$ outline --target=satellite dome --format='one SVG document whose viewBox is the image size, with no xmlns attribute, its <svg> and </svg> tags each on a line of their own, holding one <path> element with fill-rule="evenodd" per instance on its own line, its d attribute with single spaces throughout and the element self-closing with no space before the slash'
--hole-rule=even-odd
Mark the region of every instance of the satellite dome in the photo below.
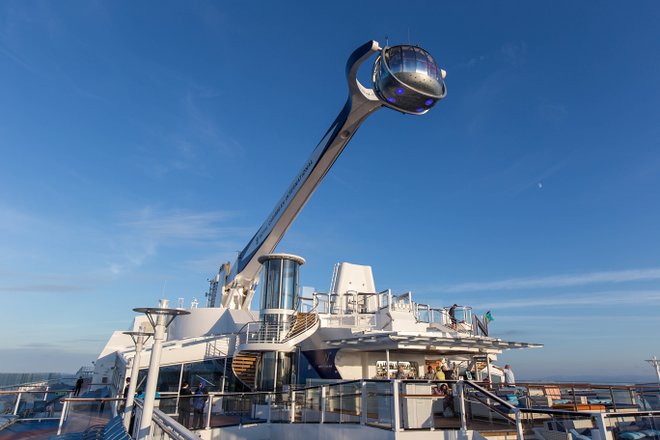
<svg viewBox="0 0 660 440">
<path fill-rule="evenodd" d="M 411 114 L 424 114 L 446 95 L 446 87 L 443 79 L 444 73 L 436 64 L 432 56 L 422 48 L 409 45 L 400 45 L 391 47 L 385 47 L 375 61 L 373 74 L 374 90 L 379 99 L 387 106 L 396 110 Z"/>
</svg>

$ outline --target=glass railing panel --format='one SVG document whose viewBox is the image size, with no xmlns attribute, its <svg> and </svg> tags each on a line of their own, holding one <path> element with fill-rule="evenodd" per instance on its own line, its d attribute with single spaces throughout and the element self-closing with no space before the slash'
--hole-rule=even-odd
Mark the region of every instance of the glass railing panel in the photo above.
<svg viewBox="0 0 660 440">
<path fill-rule="evenodd" d="M 636 402 L 641 409 L 646 410 L 660 410 L 660 387 L 656 385 L 654 386 L 642 385 L 644 386 L 637 386 L 635 390 L 635 398 Z"/>
<path fill-rule="evenodd" d="M 158 393 L 156 400 L 156 405 L 163 413 L 167 414 L 176 418 L 178 411 L 177 405 L 178 401 L 177 397 L 177 393 L 169 392 L 165 393 Z"/>
<path fill-rule="evenodd" d="M 533 434 L 538 438 L 544 438 L 554 440 L 575 440 L 585 436 L 591 438 L 599 438 L 597 431 L 597 421 L 589 414 L 555 410 L 529 410 L 523 409 L 521 413 L 521 421 L 523 432 Z"/>
<path fill-rule="evenodd" d="M 361 405 L 362 398 L 361 387 L 361 382 L 352 382 L 339 385 L 340 390 L 340 423 L 360 423 L 360 418 L 362 410 Z"/>
<path fill-rule="evenodd" d="M 270 400 L 271 404 L 270 408 L 271 412 L 270 416 L 273 423 L 289 423 L 291 419 L 291 404 L 292 402 L 290 393 L 277 393 L 275 394 L 271 394 Z"/>
<path fill-rule="evenodd" d="M 393 424 L 392 409 L 393 396 L 392 391 L 392 383 L 388 381 L 370 382 L 366 382 L 366 424 L 372 426 L 387 429 L 391 429 Z"/>
<path fill-rule="evenodd" d="M 306 395 L 305 391 L 299 391 L 292 393 L 293 409 L 293 422 L 305 422 L 305 413 Z M 292 414 L 289 414 L 290 419 Z M 291 399 L 291 396 L 288 397 Z"/>
<path fill-rule="evenodd" d="M 18 399 L 24 397 L 18 393 L 11 391 L 2 391 L 0 394 L 0 415 L 13 415 L 16 407 L 16 403 Z"/>
<path fill-rule="evenodd" d="M 0 414 L 12 415 L 14 414 L 21 419 L 36 419 L 59 418 L 62 410 L 63 405 L 61 399 L 68 397 L 71 391 L 65 390 L 63 391 L 40 391 L 4 392 L 0 395 Z"/>
<path fill-rule="evenodd" d="M 321 387 L 316 388 L 310 388 L 303 391 L 299 391 L 298 394 L 301 394 L 304 398 L 301 408 L 301 420 L 295 420 L 307 423 L 319 423 L 321 419 Z"/>
<path fill-rule="evenodd" d="M 401 383 L 400 395 L 401 409 L 401 428 L 406 429 L 429 429 L 433 428 L 448 429 L 456 429 L 460 427 L 460 419 L 459 415 L 460 405 L 455 382 L 438 382 L 406 381 Z"/>
<path fill-rule="evenodd" d="M 326 387 L 325 410 L 325 423 L 340 423 L 341 405 L 341 390 L 339 386 L 335 385 L 330 385 Z"/>
<path fill-rule="evenodd" d="M 61 434 L 78 433 L 104 426 L 113 416 L 113 407 L 117 405 L 118 399 L 113 399 L 73 398 L 75 399 L 67 399 L 67 408 L 62 425 Z"/>
<path fill-rule="evenodd" d="M 644 404 L 636 387 L 621 385 L 567 384 L 531 384 L 519 383 L 513 387 L 500 384 L 492 384 L 493 389 L 501 396 L 515 394 L 519 400 L 523 400 L 528 408 L 548 408 L 578 411 L 630 411 L 638 409 L 644 409 Z"/>
<path fill-rule="evenodd" d="M 465 406 L 467 429 L 472 429 L 480 431 L 490 431 L 515 430 L 515 411 L 501 402 L 479 391 L 472 389 L 465 389 Z"/>
<path fill-rule="evenodd" d="M 223 395 L 215 395 L 211 396 L 210 414 L 210 426 L 215 427 L 230 426 L 251 423 L 259 423 L 267 421 L 269 406 L 265 394 L 227 394 Z M 204 421 L 208 416 L 205 410 L 204 415 Z"/>
</svg>

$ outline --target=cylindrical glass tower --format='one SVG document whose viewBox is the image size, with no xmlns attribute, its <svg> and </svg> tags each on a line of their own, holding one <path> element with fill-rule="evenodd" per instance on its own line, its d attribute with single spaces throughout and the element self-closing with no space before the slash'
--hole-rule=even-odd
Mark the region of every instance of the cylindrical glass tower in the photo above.
<svg viewBox="0 0 660 440">
<path fill-rule="evenodd" d="M 298 281 L 299 267 L 306 262 L 303 258 L 294 255 L 286 254 L 270 254 L 259 257 L 259 261 L 262 265 L 261 296 L 261 305 L 260 309 L 262 317 L 269 315 L 274 315 L 279 316 L 283 315 L 287 318 L 294 313 L 297 306 L 298 296 Z"/>
<path fill-rule="evenodd" d="M 260 308 L 261 324 L 258 338 L 264 342 L 278 342 L 283 340 L 289 332 L 292 319 L 298 305 L 298 294 L 299 288 L 298 279 L 300 266 L 305 263 L 304 259 L 298 256 L 287 254 L 271 254 L 259 257 L 259 261 L 262 265 L 261 282 L 261 304 Z M 258 390 L 272 390 L 281 389 L 282 386 L 290 383 L 292 363 L 290 353 L 264 352 L 261 358 L 261 367 L 257 374 Z"/>
</svg>

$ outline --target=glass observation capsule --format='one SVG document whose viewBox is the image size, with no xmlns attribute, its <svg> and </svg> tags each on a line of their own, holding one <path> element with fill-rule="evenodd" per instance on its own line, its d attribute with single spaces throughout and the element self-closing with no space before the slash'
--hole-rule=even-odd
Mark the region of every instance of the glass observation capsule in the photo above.
<svg viewBox="0 0 660 440">
<path fill-rule="evenodd" d="M 421 115 L 425 113 L 446 95 L 446 88 L 443 78 L 444 73 L 436 64 L 432 56 L 422 48 L 409 45 L 400 45 L 391 47 L 385 47 L 375 61 L 373 74 L 374 90 L 377 96 L 386 106 L 405 113 Z"/>
</svg>

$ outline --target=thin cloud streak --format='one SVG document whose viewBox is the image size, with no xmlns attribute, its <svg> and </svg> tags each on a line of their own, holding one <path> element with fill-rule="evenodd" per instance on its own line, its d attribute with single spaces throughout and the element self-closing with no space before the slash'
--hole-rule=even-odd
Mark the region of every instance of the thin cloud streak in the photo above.
<svg viewBox="0 0 660 440">
<path fill-rule="evenodd" d="M 656 280 L 660 279 L 660 268 L 652 268 L 650 269 L 636 269 L 619 271 L 601 272 L 597 272 L 575 275 L 562 275 L 534 278 L 515 278 L 496 281 L 462 283 L 448 286 L 444 286 L 437 288 L 438 291 L 452 293 L 465 292 L 514 290 L 523 289 L 552 288 L 578 286 L 593 284 Z"/>
<path fill-rule="evenodd" d="M 89 287 L 77 285 L 40 284 L 33 284 L 35 285 L 10 286 L 8 287 L 0 286 L 0 293 L 4 292 L 11 293 L 19 292 L 38 293 L 77 293 L 89 291 Z"/>
<path fill-rule="evenodd" d="M 640 304 L 648 306 L 656 306 L 660 305 L 660 291 L 653 290 L 651 291 L 615 291 L 599 292 L 587 294 L 568 294 L 543 298 L 533 299 L 528 298 L 520 299 L 514 299 L 473 305 L 474 308 L 495 310 L 500 309 L 527 308 L 539 307 L 566 306 L 600 306 Z"/>
</svg>

